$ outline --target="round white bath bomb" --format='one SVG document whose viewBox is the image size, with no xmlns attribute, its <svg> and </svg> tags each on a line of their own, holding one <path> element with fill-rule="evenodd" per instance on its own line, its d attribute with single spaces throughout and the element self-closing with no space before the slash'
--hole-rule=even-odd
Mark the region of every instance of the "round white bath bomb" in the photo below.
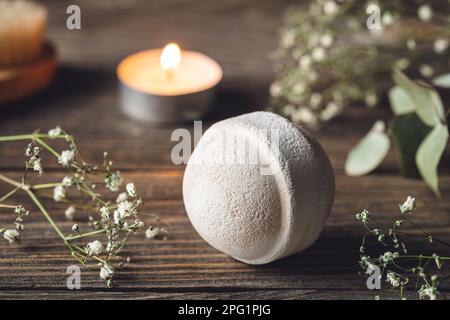
<svg viewBox="0 0 450 320">
<path fill-rule="evenodd" d="M 313 244 L 321 233 L 333 203 L 335 186 L 333 169 L 326 154 L 317 141 L 304 129 L 275 114 L 268 112 L 255 112 L 221 121 L 213 125 L 204 133 L 187 164 L 183 182 L 183 191 L 184 203 L 190 220 L 196 230 L 204 240 L 217 249 L 241 261 L 251 264 L 264 264 L 301 251 Z"/>
</svg>

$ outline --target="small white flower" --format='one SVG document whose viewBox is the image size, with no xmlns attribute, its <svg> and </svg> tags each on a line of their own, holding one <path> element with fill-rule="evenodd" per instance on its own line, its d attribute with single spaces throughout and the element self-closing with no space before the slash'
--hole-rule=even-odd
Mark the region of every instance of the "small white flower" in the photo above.
<svg viewBox="0 0 450 320">
<path fill-rule="evenodd" d="M 87 254 L 91 256 L 95 256 L 101 254 L 103 251 L 103 246 L 100 241 L 96 240 L 87 244 Z"/>
<path fill-rule="evenodd" d="M 116 203 L 120 203 L 127 200 L 128 198 L 128 197 L 127 193 L 123 192 L 119 194 L 116 199 Z"/>
<path fill-rule="evenodd" d="M 316 61 L 322 61 L 324 60 L 326 56 L 326 52 L 324 48 L 320 47 L 316 47 L 312 52 L 312 58 Z"/>
<path fill-rule="evenodd" d="M 395 259 L 399 257 L 399 253 L 397 252 L 393 253 L 389 251 L 386 251 L 382 256 L 381 254 L 379 259 L 386 265 L 390 263 Z"/>
<path fill-rule="evenodd" d="M 331 119 L 337 115 L 340 111 L 341 110 L 339 106 L 335 103 L 333 102 L 329 102 L 321 114 L 321 118 L 323 121 L 327 121 Z"/>
<path fill-rule="evenodd" d="M 292 120 L 295 122 L 301 123 L 301 122 L 309 124 L 314 124 L 316 120 L 316 119 L 313 113 L 310 109 L 306 108 L 299 108 L 292 116 Z"/>
<path fill-rule="evenodd" d="M 160 230 L 160 229 L 156 227 L 150 226 L 145 232 L 145 234 L 146 238 L 151 239 L 153 239 L 159 234 Z"/>
<path fill-rule="evenodd" d="M 65 167 L 68 167 L 73 160 L 75 156 L 75 151 L 73 150 L 63 150 L 61 154 L 58 159 L 58 162 Z"/>
<path fill-rule="evenodd" d="M 297 94 L 298 95 L 302 94 L 305 90 L 306 89 L 304 84 L 302 83 L 298 83 L 294 85 L 292 89 L 293 93 Z"/>
<path fill-rule="evenodd" d="M 79 232 L 79 228 L 78 224 L 74 224 L 72 227 L 72 231 L 75 232 Z"/>
<path fill-rule="evenodd" d="M 124 219 L 124 218 L 128 217 L 134 213 L 133 206 L 133 205 L 129 200 L 128 202 L 127 200 L 120 203 L 119 204 L 117 208 L 116 212 L 118 212 L 120 219 Z"/>
<path fill-rule="evenodd" d="M 109 280 L 114 274 L 113 268 L 110 265 L 106 264 L 105 264 L 101 267 L 100 272 L 100 278 L 103 280 Z"/>
<path fill-rule="evenodd" d="M 62 131 L 62 129 L 58 126 L 48 131 L 48 134 L 51 139 L 53 139 L 60 135 L 61 135 Z"/>
<path fill-rule="evenodd" d="M 433 67 L 427 64 L 424 64 L 419 67 L 419 71 L 423 77 L 429 78 L 433 76 L 434 72 L 434 71 Z"/>
<path fill-rule="evenodd" d="M 293 105 L 289 104 L 287 105 L 285 105 L 282 110 L 285 115 L 288 116 L 293 115 L 291 114 L 295 111 L 295 107 Z"/>
<path fill-rule="evenodd" d="M 320 39 L 320 42 L 322 46 L 326 47 L 330 47 L 332 45 L 333 41 L 333 37 L 329 34 L 327 34 L 323 35 Z"/>
<path fill-rule="evenodd" d="M 114 223 L 117 225 L 121 224 L 122 220 L 120 213 L 116 210 L 113 215 Z"/>
<path fill-rule="evenodd" d="M 312 62 L 312 60 L 310 56 L 309 55 L 305 55 L 301 57 L 299 61 L 299 66 L 302 70 L 307 69 L 309 68 Z"/>
<path fill-rule="evenodd" d="M 65 199 L 66 197 L 66 191 L 64 187 L 60 185 L 55 187 L 53 193 L 53 197 L 54 201 L 59 202 Z"/>
<path fill-rule="evenodd" d="M 437 268 L 440 269 L 442 268 L 442 262 L 440 258 L 437 254 L 433 254 L 432 257 L 434 258 L 435 262 Z"/>
<path fill-rule="evenodd" d="M 73 178 L 69 176 L 65 176 L 62 181 L 62 185 L 66 187 L 69 187 L 73 185 Z"/>
<path fill-rule="evenodd" d="M 425 4 L 418 8 L 418 17 L 423 21 L 430 21 L 433 16 L 433 12 L 431 7 L 429 5 Z"/>
<path fill-rule="evenodd" d="M 116 192 L 118 191 L 120 186 L 122 183 L 122 179 L 119 171 L 118 171 L 114 173 L 108 173 L 105 177 L 104 181 L 107 188 L 114 192 Z"/>
<path fill-rule="evenodd" d="M 419 291 L 418 291 L 420 299 L 427 297 L 431 300 L 436 300 L 438 292 L 436 287 L 425 284 L 423 285 L 422 285 Z"/>
<path fill-rule="evenodd" d="M 374 107 L 378 102 L 378 98 L 375 92 L 368 92 L 365 96 L 365 104 L 369 107 Z"/>
<path fill-rule="evenodd" d="M 67 220 L 73 220 L 76 212 L 76 210 L 74 206 L 72 206 L 68 207 L 65 211 L 65 216 Z"/>
<path fill-rule="evenodd" d="M 28 157 L 30 157 L 34 155 L 34 151 L 33 153 L 34 148 L 32 143 L 29 143 L 26 148 L 25 151 L 25 155 Z"/>
<path fill-rule="evenodd" d="M 271 96 L 276 97 L 280 96 L 282 91 L 281 86 L 277 83 L 273 83 L 270 87 L 269 91 L 270 91 Z"/>
<path fill-rule="evenodd" d="M 316 109 L 318 107 L 322 100 L 322 96 L 321 94 L 316 92 L 317 93 L 313 93 L 310 98 L 310 104 L 313 109 Z"/>
<path fill-rule="evenodd" d="M 43 170 L 41 162 L 41 159 L 40 158 L 36 158 L 35 160 L 34 158 L 33 165 L 33 170 L 39 173 L 39 175 L 42 175 L 43 174 Z"/>
<path fill-rule="evenodd" d="M 138 229 L 142 228 L 142 226 L 143 228 L 145 224 L 144 223 L 142 220 L 136 219 L 134 223 L 135 227 Z"/>
<path fill-rule="evenodd" d="M 364 210 L 360 213 L 356 214 L 356 218 L 359 222 L 360 221 L 364 223 L 367 223 L 369 221 L 370 215 L 368 211 L 366 210 Z"/>
<path fill-rule="evenodd" d="M 417 46 L 417 44 L 415 40 L 416 39 L 408 39 L 406 43 L 408 48 L 408 49 L 413 50 L 415 50 Z"/>
<path fill-rule="evenodd" d="M 24 208 L 23 205 L 17 205 L 14 209 L 15 214 L 19 215 L 23 215 L 27 216 L 29 215 L 29 211 Z"/>
<path fill-rule="evenodd" d="M 17 230 L 13 229 L 8 229 L 3 232 L 3 237 L 11 243 L 12 243 L 16 242 L 20 240 L 20 234 Z"/>
<path fill-rule="evenodd" d="M 130 197 L 136 197 L 137 194 L 136 189 L 134 183 L 128 183 L 126 186 L 126 188 L 127 192 Z"/>
<path fill-rule="evenodd" d="M 383 26 L 388 26 L 394 23 L 394 18 L 392 14 L 388 11 L 386 11 L 382 16 L 382 22 Z"/>
<path fill-rule="evenodd" d="M 105 220 L 109 220 L 110 218 L 110 212 L 108 208 L 109 207 L 104 206 L 100 208 L 100 213 L 103 219 Z"/>
<path fill-rule="evenodd" d="M 338 8 L 338 6 L 335 1 L 331 0 L 327 1 L 326 1 L 323 7 L 324 13 L 327 15 L 331 15 L 337 12 Z"/>
<path fill-rule="evenodd" d="M 393 288 L 399 287 L 402 283 L 402 282 L 398 276 L 394 273 L 392 272 L 388 272 L 386 276 L 386 281 L 391 284 Z"/>
<path fill-rule="evenodd" d="M 292 47 L 295 43 L 296 37 L 296 33 L 292 30 L 287 30 L 283 32 L 281 36 L 281 43 L 282 47 L 287 48 L 288 48 Z"/>
<path fill-rule="evenodd" d="M 410 213 L 411 212 L 415 209 L 416 203 L 415 204 L 416 199 L 410 196 L 408 196 L 406 201 L 401 205 L 400 206 L 400 210 L 402 214 Z"/>
<path fill-rule="evenodd" d="M 450 44 L 448 39 L 444 39 L 443 38 L 435 40 L 434 45 L 434 50 L 437 54 L 441 54 L 446 51 Z"/>
</svg>

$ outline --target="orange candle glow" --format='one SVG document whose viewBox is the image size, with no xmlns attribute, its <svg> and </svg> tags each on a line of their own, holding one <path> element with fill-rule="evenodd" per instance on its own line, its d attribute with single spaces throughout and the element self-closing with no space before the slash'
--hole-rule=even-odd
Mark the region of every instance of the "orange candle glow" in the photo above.
<svg viewBox="0 0 450 320">
<path fill-rule="evenodd" d="M 183 50 L 175 43 L 170 43 L 162 49 L 153 49 L 139 52 L 129 56 L 122 61 L 117 68 L 117 72 L 121 85 L 121 98 L 123 110 L 129 115 L 136 119 L 142 120 L 167 122 L 191 119 L 195 119 L 203 114 L 211 101 L 212 91 L 222 79 L 223 74 L 222 69 L 218 63 L 209 57 L 199 52 Z"/>
<path fill-rule="evenodd" d="M 167 45 L 164 49 L 155 49 L 139 52 L 128 57 L 119 64 L 118 71 L 119 79 L 128 86 L 136 90 L 156 95 L 169 96 L 189 94 L 206 90 L 213 87 L 218 84 L 222 77 L 222 69 L 216 62 L 202 53 L 191 51 L 181 51 L 177 44 L 172 43 Z"/>
</svg>

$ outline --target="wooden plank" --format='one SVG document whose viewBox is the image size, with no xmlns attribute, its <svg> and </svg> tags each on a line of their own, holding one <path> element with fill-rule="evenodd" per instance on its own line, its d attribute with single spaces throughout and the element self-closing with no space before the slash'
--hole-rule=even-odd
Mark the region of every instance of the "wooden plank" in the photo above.
<svg viewBox="0 0 450 320">
<path fill-rule="evenodd" d="M 133 258 L 119 272 L 114 289 L 107 289 L 99 279 L 97 269 L 82 267 L 82 292 L 66 290 L 66 268 L 74 262 L 57 236 L 25 195 L 18 193 L 14 199 L 33 211 L 27 219 L 22 245 L 12 245 L 0 240 L 0 299 L 32 298 L 37 299 L 77 298 L 167 299 L 372 299 L 376 293 L 366 290 L 364 278 L 357 274 L 358 247 L 364 230 L 355 222 L 354 214 L 366 208 L 377 215 L 381 223 L 389 223 L 398 211 L 397 205 L 408 195 L 416 196 L 418 209 L 414 218 L 435 235 L 448 239 L 450 232 L 450 168 L 446 164 L 440 169 L 443 198 L 437 200 L 423 182 L 399 177 L 395 150 L 391 151 L 381 166 L 371 175 L 355 178 L 345 176 L 344 165 L 347 153 L 365 133 L 377 118 L 388 119 L 391 113 L 387 108 L 371 109 L 354 107 L 322 130 L 314 133 L 329 155 L 336 173 L 336 197 L 332 212 L 322 236 L 316 244 L 304 252 L 265 266 L 249 266 L 236 261 L 207 245 L 194 230 L 186 215 L 182 200 L 182 181 L 184 166 L 174 166 L 170 157 L 172 148 L 176 143 L 169 138 L 174 129 L 182 127 L 192 131 L 192 123 L 156 125 L 135 122 L 126 118 L 119 110 L 115 69 L 118 61 L 129 53 L 149 47 L 159 47 L 170 38 L 179 41 L 182 46 L 207 53 L 219 61 L 225 70 L 225 80 L 221 85 L 211 113 L 204 122 L 204 130 L 216 121 L 231 116 L 263 108 L 267 100 L 268 88 L 273 76 L 268 54 L 277 44 L 276 30 L 289 0 L 275 1 L 266 0 L 186 1 L 171 0 L 163 1 L 95 1 L 81 0 L 83 31 L 67 31 L 64 24 L 66 4 L 58 0 L 45 0 L 50 9 L 49 37 L 58 45 L 61 59 L 60 73 L 54 85 L 45 92 L 35 97 L 0 110 L 0 135 L 28 133 L 38 129 L 45 131 L 58 125 L 76 135 L 84 158 L 90 162 L 101 162 L 103 151 L 109 151 L 117 168 L 121 170 L 126 181 L 134 181 L 144 201 L 144 211 L 159 214 L 162 220 L 170 225 L 170 238 L 150 244 L 140 233 L 125 247 L 124 255 Z M 22 174 L 25 141 L 4 144 L 0 142 L 0 173 L 16 179 Z M 54 181 L 63 178 L 64 172 L 54 159 L 45 156 L 43 161 L 46 172 L 41 181 Z M 64 204 L 45 203 L 64 232 L 69 233 L 73 223 L 64 219 Z M 0 226 L 11 223 L 11 212 L 1 209 Z M 82 213 L 76 221 L 84 231 L 89 228 L 87 221 L 88 213 Z M 10 189 L 0 182 L 0 196 Z M 444 283 L 443 297 L 448 297 L 449 284 Z M 410 232 L 419 232 L 416 227 L 407 227 Z M 58 151 L 65 147 L 57 144 Z"/>
<path fill-rule="evenodd" d="M 329 290 L 325 289 L 305 290 L 259 290 L 235 292 L 232 291 L 228 292 L 216 291 L 209 288 L 198 288 L 197 292 L 170 292 L 170 290 L 164 290 L 164 292 L 152 291 L 131 291 L 119 292 L 112 290 L 106 292 L 102 291 L 93 292 L 89 291 L 79 291 L 75 292 L 65 291 L 52 291 L 32 290 L 32 295 L 29 297 L 30 291 L 8 291 L 0 292 L 0 299 L 23 299 L 26 297 L 37 300 L 56 299 L 113 299 L 128 300 L 132 299 L 147 300 L 161 299 L 168 300 L 191 299 L 198 300 L 284 300 L 373 300 L 378 292 L 366 290 Z M 397 295 L 390 293 L 384 295 L 384 299 L 398 299 Z M 443 293 L 439 298 L 448 300 L 449 294 Z"/>
</svg>

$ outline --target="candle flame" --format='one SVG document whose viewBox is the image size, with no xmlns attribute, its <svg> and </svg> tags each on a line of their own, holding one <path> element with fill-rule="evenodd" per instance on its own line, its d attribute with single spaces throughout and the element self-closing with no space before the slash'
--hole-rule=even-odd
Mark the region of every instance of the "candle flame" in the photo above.
<svg viewBox="0 0 450 320">
<path fill-rule="evenodd" d="M 181 59 L 181 51 L 179 46 L 175 43 L 168 43 L 164 48 L 161 55 L 160 59 L 160 63 L 163 69 L 167 71 L 168 70 L 172 70 L 176 68 L 180 63 Z"/>
</svg>

